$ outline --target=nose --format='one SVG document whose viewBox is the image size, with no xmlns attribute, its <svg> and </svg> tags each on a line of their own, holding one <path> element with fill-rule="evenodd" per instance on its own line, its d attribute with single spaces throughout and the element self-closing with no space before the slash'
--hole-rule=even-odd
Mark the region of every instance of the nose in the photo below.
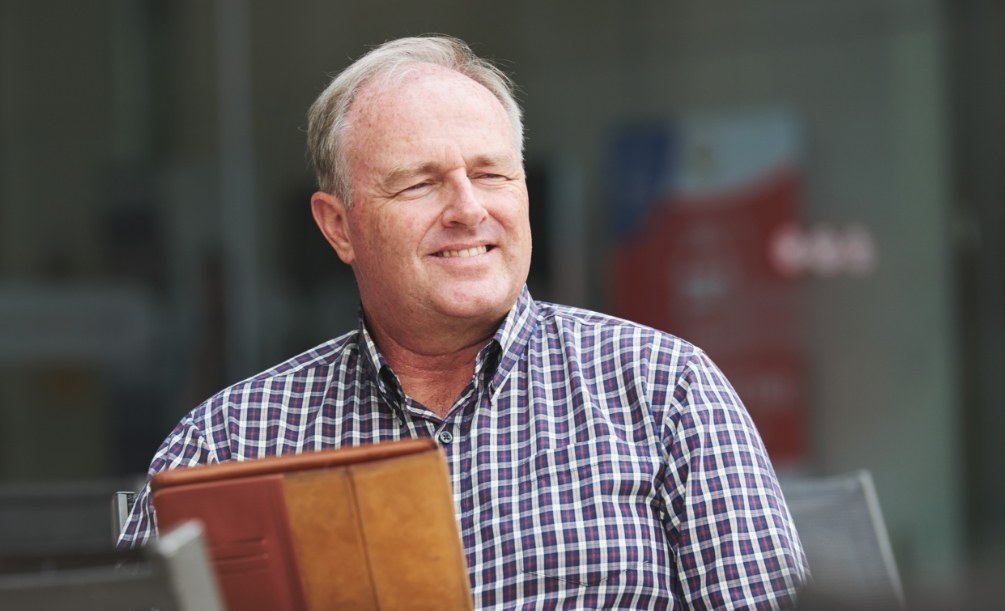
<svg viewBox="0 0 1005 611">
<path fill-rule="evenodd" d="M 455 225 L 475 226 L 484 220 L 487 215 L 487 211 L 481 201 L 469 177 L 465 175 L 456 178 L 451 181 L 451 188 L 447 190 L 447 200 L 442 216 L 443 223 L 448 226 Z"/>
</svg>

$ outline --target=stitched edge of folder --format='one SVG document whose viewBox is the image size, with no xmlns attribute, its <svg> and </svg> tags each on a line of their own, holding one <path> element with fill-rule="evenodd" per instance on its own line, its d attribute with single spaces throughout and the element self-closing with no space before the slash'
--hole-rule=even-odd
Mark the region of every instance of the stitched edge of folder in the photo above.
<svg viewBox="0 0 1005 611">
<path fill-rule="evenodd" d="M 372 599 L 375 603 L 378 610 L 381 606 L 374 578 L 374 568 L 371 560 L 369 544 L 367 537 L 367 533 L 363 521 L 363 513 L 359 505 L 356 483 L 356 476 L 355 469 L 348 469 L 349 481 L 352 497 L 352 501 L 355 508 L 357 527 L 359 531 L 362 542 L 363 554 L 365 559 L 367 570 L 367 574 L 372 594 Z"/>
</svg>

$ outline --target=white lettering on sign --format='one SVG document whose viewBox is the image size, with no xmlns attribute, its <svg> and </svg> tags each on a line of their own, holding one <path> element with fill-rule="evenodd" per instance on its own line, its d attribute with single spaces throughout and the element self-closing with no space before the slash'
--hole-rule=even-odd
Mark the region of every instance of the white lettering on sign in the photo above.
<svg viewBox="0 0 1005 611">
<path fill-rule="evenodd" d="M 874 272 L 878 264 L 878 255 L 875 241 L 870 231 L 860 224 L 853 224 L 838 228 L 824 223 L 806 229 L 795 224 L 784 224 L 774 232 L 768 242 L 768 255 L 773 269 L 784 276 L 795 277 L 810 275 L 822 277 L 851 276 L 864 276 Z"/>
</svg>

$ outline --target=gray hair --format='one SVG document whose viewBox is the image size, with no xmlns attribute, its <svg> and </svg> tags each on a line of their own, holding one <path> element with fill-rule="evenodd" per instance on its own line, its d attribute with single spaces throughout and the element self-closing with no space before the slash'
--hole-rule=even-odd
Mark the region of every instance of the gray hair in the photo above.
<svg viewBox="0 0 1005 611">
<path fill-rule="evenodd" d="M 347 207 L 352 205 L 352 187 L 347 167 L 345 137 L 349 125 L 348 116 L 352 102 L 364 85 L 379 77 L 389 83 L 405 74 L 417 64 L 433 64 L 458 72 L 485 87 L 499 100 L 507 114 L 513 129 L 515 142 L 522 157 L 523 149 L 523 127 L 521 110 L 514 96 L 512 79 L 491 63 L 475 55 L 467 44 L 456 38 L 445 36 L 424 36 L 396 39 L 374 48 L 337 75 L 313 103 L 308 112 L 308 147 L 319 188 L 338 197 Z"/>
</svg>

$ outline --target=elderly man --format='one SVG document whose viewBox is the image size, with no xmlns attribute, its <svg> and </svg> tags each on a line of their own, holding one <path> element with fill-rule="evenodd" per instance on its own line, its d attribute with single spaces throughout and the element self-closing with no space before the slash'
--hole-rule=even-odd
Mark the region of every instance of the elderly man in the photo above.
<svg viewBox="0 0 1005 611">
<path fill-rule="evenodd" d="M 309 110 L 309 143 L 320 187 L 311 200 L 314 219 L 340 258 L 354 270 L 362 306 L 358 328 L 217 394 L 183 418 L 156 454 L 149 473 L 176 467 L 417 437 L 434 437 L 447 455 L 473 594 L 477 608 L 772 608 L 788 606 L 807 572 L 801 546 L 761 440 L 730 384 L 701 350 L 669 334 L 593 312 L 534 301 L 525 287 L 532 249 L 523 166 L 521 114 L 506 77 L 457 39 L 431 37 L 396 40 L 373 50 L 336 77 Z M 141 545 L 156 532 L 153 511 L 144 489 L 121 536 L 120 545 Z"/>
</svg>

